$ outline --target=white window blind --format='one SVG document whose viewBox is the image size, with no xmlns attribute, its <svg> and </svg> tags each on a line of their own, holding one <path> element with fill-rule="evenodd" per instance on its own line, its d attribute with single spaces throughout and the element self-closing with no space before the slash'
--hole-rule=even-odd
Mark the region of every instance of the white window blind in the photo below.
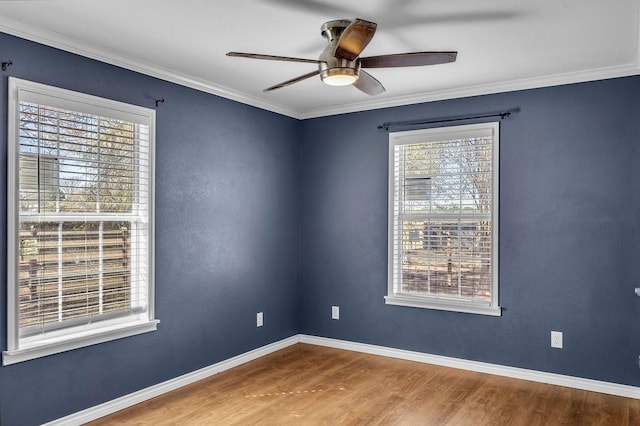
<svg viewBox="0 0 640 426">
<path fill-rule="evenodd" d="M 484 124 L 390 133 L 389 234 L 389 291 L 386 303 L 498 315 L 500 311 L 497 302 L 497 179 L 498 123 Z"/>
<path fill-rule="evenodd" d="M 13 79 L 10 83 L 10 123 L 9 236 L 10 240 L 9 273 L 9 349 L 5 354 L 4 364 L 15 354 L 48 345 L 98 334 L 120 334 L 125 327 L 133 325 L 139 332 L 142 324 L 152 324 L 152 328 L 142 327 L 146 332 L 156 328 L 153 319 L 153 141 L 154 112 L 146 109 Z"/>
</svg>

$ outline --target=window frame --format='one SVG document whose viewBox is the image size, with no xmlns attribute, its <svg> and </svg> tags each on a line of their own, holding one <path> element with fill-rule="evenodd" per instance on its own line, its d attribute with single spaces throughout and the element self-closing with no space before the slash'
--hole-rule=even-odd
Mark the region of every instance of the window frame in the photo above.
<svg viewBox="0 0 640 426">
<path fill-rule="evenodd" d="M 155 182 L 155 110 L 86 94 L 11 77 L 9 77 L 8 88 L 8 148 L 7 171 L 7 350 L 3 351 L 2 365 L 8 365 L 36 358 L 156 330 L 159 320 L 155 319 L 154 289 L 155 285 L 155 208 L 154 204 Z M 87 324 L 66 327 L 46 332 L 39 336 L 20 337 L 19 302 L 19 293 L 20 207 L 19 197 L 20 119 L 20 102 L 39 98 L 48 98 L 53 105 L 48 106 L 117 119 L 143 123 L 149 127 L 148 215 L 145 219 L 148 225 L 147 248 L 148 253 L 145 289 L 147 293 L 147 308 L 145 314 L 114 318 Z"/>
<path fill-rule="evenodd" d="M 389 133 L 388 220 L 388 286 L 385 304 L 392 305 L 496 316 L 501 316 L 501 308 L 499 304 L 499 131 L 499 122 L 480 123 L 413 130 Z M 395 195 L 398 190 L 403 190 L 400 186 L 396 187 L 395 172 L 395 146 L 400 145 L 413 144 L 423 142 L 435 142 L 457 138 L 478 136 L 479 133 L 490 131 L 493 138 L 491 158 L 492 166 L 491 243 L 491 298 L 490 302 L 482 301 L 473 301 L 433 295 L 422 295 L 401 293 L 395 291 L 394 273 L 397 266 L 394 254 L 395 236 L 394 229 L 398 214 L 395 210 L 394 201 Z"/>
</svg>

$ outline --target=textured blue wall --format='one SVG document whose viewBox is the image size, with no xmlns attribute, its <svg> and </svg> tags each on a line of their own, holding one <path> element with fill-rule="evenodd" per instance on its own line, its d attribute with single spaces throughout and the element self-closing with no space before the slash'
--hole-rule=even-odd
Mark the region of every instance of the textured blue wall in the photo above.
<svg viewBox="0 0 640 426">
<path fill-rule="evenodd" d="M 0 35 L 0 59 L 15 62 L 1 78 L 0 92 L 0 276 L 6 277 L 6 74 L 152 108 L 154 99 L 166 98 L 157 110 L 156 254 L 156 312 L 161 322 L 158 331 L 0 368 L 0 424 L 29 425 L 55 419 L 135 391 L 300 332 L 640 386 L 639 302 L 632 294 L 639 274 L 640 144 L 640 77 L 477 97 L 320 118 L 301 122 L 6 35 Z M 385 305 L 387 260 L 387 134 L 375 128 L 386 121 L 456 116 L 517 108 L 521 111 L 501 123 L 500 274 L 502 318 Z M 6 286 L 0 286 L 0 344 L 6 349 Z M 565 349 L 548 348 L 551 329 L 565 331 Z M 341 320 L 330 321 L 331 304 L 341 305 Z M 255 312 L 265 311 L 265 328 L 255 328 Z"/>
<path fill-rule="evenodd" d="M 640 301 L 633 292 L 640 270 L 639 239 L 640 77 L 628 78 L 460 99 L 313 119 L 303 122 L 301 169 L 302 194 L 301 279 L 304 286 L 299 316 L 303 333 L 621 383 L 640 386 Z M 520 112 L 501 122 L 500 161 L 500 299 L 502 318 L 387 305 L 383 301 L 387 288 L 387 214 L 388 134 L 375 128 L 382 122 L 461 116 L 500 111 L 520 107 Z M 550 330 L 564 331 L 564 349 L 550 349 Z M 340 305 L 341 320 L 330 320 L 330 304 Z"/>
<path fill-rule="evenodd" d="M 0 59 L 14 61 L 0 81 L 0 259 L 0 277 L 6 277 L 6 95 L 8 75 L 143 106 L 154 107 L 154 99 L 167 99 L 157 109 L 156 228 L 156 314 L 161 321 L 157 331 L 0 368 L 0 425 L 30 425 L 55 419 L 169 379 L 297 333 L 295 314 L 298 259 L 298 176 L 300 123 L 296 120 L 9 36 L 0 34 Z M 0 324 L 1 348 L 6 350 L 6 289 L 3 284 L 0 288 Z M 255 313 L 264 310 L 265 327 L 255 328 Z"/>
</svg>

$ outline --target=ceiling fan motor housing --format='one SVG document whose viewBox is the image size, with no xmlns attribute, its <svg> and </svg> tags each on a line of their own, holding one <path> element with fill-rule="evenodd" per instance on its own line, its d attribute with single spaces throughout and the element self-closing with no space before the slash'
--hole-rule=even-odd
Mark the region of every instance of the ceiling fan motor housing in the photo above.
<svg viewBox="0 0 640 426">
<path fill-rule="evenodd" d="M 331 85 L 342 85 L 351 84 L 359 78 L 360 64 L 358 59 L 352 60 L 336 57 L 335 54 L 341 35 L 346 27 L 352 23 L 352 20 L 343 19 L 339 20 L 328 21 L 321 26 L 321 33 L 328 41 L 328 45 L 320 55 L 319 61 L 320 78 L 326 83 Z M 337 84 L 336 81 L 341 82 Z"/>
</svg>

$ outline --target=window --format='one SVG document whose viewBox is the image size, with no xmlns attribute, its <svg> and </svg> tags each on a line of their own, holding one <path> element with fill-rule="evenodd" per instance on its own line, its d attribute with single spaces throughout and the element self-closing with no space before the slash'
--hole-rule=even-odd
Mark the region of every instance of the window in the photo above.
<svg viewBox="0 0 640 426">
<path fill-rule="evenodd" d="M 155 111 L 17 79 L 9 78 L 8 157 L 8 349 L 2 356 L 5 365 L 80 347 L 155 330 L 158 322 L 153 313 L 154 260 L 153 255 L 153 205 Z"/>
<path fill-rule="evenodd" d="M 392 133 L 389 137 L 389 259 L 388 294 L 385 299 L 388 304 L 492 315 L 502 314 L 498 302 L 498 122 Z"/>
</svg>

